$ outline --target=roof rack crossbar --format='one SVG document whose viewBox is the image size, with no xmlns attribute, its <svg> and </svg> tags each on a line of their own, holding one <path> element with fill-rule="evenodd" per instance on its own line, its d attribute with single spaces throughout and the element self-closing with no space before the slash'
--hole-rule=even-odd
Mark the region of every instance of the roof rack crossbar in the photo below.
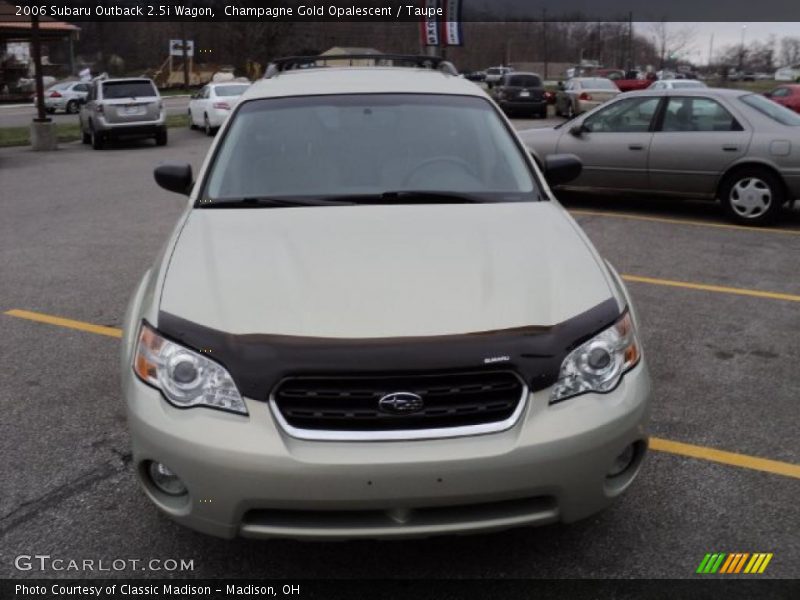
<svg viewBox="0 0 800 600">
<path fill-rule="evenodd" d="M 350 54 L 303 56 L 293 56 L 274 59 L 267 68 L 263 78 L 270 78 L 285 71 L 324 66 L 331 61 L 349 61 L 349 66 L 353 66 L 353 61 L 374 61 L 374 66 L 408 66 L 438 70 L 451 75 L 458 75 L 457 70 L 452 63 L 438 56 L 371 53 L 367 54 Z M 398 65 L 394 63 L 403 63 Z"/>
</svg>

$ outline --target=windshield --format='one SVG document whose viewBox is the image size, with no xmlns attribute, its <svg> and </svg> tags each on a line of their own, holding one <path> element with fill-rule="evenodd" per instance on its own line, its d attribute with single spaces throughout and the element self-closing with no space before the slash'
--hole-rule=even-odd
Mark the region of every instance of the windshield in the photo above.
<svg viewBox="0 0 800 600">
<path fill-rule="evenodd" d="M 226 85 L 216 86 L 215 90 L 215 94 L 219 97 L 229 97 L 238 96 L 244 93 L 248 88 L 250 84 L 239 84 L 237 85 Z"/>
<path fill-rule="evenodd" d="M 157 92 L 151 82 L 146 80 L 140 81 L 129 81 L 107 82 L 103 84 L 103 97 L 107 99 L 117 99 L 135 97 L 147 97 L 156 96 Z"/>
<path fill-rule="evenodd" d="M 502 73 L 502 69 L 498 68 L 490 68 L 487 70 L 487 74 L 497 75 Z"/>
<path fill-rule="evenodd" d="M 739 97 L 740 101 L 773 120 L 784 125 L 791 126 L 800 126 L 800 115 L 781 105 L 760 95 L 754 94 L 750 94 Z"/>
<path fill-rule="evenodd" d="M 508 77 L 508 86 L 523 87 L 541 87 L 541 82 L 540 78 L 534 75 L 514 75 Z"/>
<path fill-rule="evenodd" d="M 611 80 L 604 78 L 588 78 L 586 79 L 582 79 L 580 82 L 583 89 L 606 90 L 617 90 L 616 86 Z"/>
<path fill-rule="evenodd" d="M 212 163 L 201 203 L 207 205 L 219 201 L 269 197 L 329 199 L 342 198 L 357 200 L 358 195 L 389 196 L 402 203 L 403 192 L 447 192 L 473 196 L 472 201 L 521 201 L 538 199 L 539 195 L 524 153 L 487 99 L 467 96 L 396 94 L 314 96 L 253 100 L 241 104 Z"/>
<path fill-rule="evenodd" d="M 678 80 L 672 83 L 673 89 L 703 88 L 707 87 L 705 83 L 699 81 L 689 80 Z"/>
</svg>

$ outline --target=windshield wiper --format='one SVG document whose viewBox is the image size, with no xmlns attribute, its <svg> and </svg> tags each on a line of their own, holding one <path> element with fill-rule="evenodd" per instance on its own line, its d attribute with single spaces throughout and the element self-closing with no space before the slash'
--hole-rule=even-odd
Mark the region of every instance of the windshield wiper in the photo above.
<svg viewBox="0 0 800 600">
<path fill-rule="evenodd" d="M 226 198 L 220 199 L 201 199 L 198 203 L 198 208 L 267 208 L 282 207 L 305 206 L 322 206 L 351 205 L 354 203 L 340 200 L 314 199 L 304 198 L 287 198 L 264 196 L 259 197 Z"/>
<path fill-rule="evenodd" d="M 372 205 L 415 204 L 453 204 L 480 203 L 489 202 L 484 198 L 464 193 L 418 190 L 402 190 L 398 191 L 387 191 L 380 194 L 367 194 L 341 195 L 325 197 L 324 201 L 337 202 L 346 201 L 352 204 Z"/>
</svg>

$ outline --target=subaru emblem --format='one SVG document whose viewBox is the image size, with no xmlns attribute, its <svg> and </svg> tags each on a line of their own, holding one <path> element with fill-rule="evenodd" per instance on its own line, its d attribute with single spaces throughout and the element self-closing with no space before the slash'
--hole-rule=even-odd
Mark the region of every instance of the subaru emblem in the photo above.
<svg viewBox="0 0 800 600">
<path fill-rule="evenodd" d="M 382 396 L 378 403 L 379 409 L 384 412 L 394 414 L 410 414 L 418 412 L 424 408 L 424 402 L 421 396 L 417 394 L 409 392 L 395 392 Z"/>
</svg>

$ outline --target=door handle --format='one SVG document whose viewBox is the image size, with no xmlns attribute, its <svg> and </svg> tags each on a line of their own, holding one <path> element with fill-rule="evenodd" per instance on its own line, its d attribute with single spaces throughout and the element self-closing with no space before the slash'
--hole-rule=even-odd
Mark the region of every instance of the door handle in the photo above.
<svg viewBox="0 0 800 600">
<path fill-rule="evenodd" d="M 739 147 L 735 145 L 725 145 L 721 148 L 726 152 L 735 152 L 739 150 Z"/>
<path fill-rule="evenodd" d="M 645 147 L 641 144 L 629 144 L 629 146 L 628 146 L 630 150 L 643 150 L 644 148 Z"/>
</svg>

